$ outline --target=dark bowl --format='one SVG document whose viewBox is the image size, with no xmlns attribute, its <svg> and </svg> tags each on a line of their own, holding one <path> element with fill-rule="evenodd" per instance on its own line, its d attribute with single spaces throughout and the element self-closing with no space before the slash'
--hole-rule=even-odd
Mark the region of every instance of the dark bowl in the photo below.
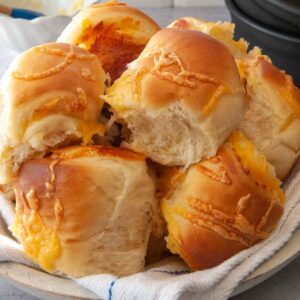
<svg viewBox="0 0 300 300">
<path fill-rule="evenodd" d="M 235 3 L 238 9 L 239 9 L 251 18 L 264 25 L 285 33 L 289 33 L 295 35 L 300 35 L 300 16 L 295 19 L 296 11 L 295 9 L 295 13 L 288 10 L 284 10 L 279 8 L 279 6 L 272 3 L 267 0 L 235 0 Z M 289 8 L 289 6 L 286 7 Z"/>
<path fill-rule="evenodd" d="M 232 20 L 236 25 L 235 32 L 235 37 L 238 38 L 244 37 L 250 44 L 250 48 L 258 46 L 262 49 L 263 53 L 269 56 L 274 64 L 281 69 L 285 70 L 289 74 L 293 76 L 295 84 L 299 87 L 300 85 L 300 38 L 290 35 L 282 33 L 264 26 L 249 17 L 240 10 L 237 7 L 234 0 L 225 0 L 226 5 L 230 12 Z"/>
<path fill-rule="evenodd" d="M 288 22 L 293 24 L 299 28 L 300 28 L 300 1 L 298 0 L 266 0 L 262 1 L 260 0 L 260 4 L 262 8 L 263 7 L 270 10 L 271 13 Z M 255 0 L 255 1 L 259 1 L 259 0 Z"/>
</svg>

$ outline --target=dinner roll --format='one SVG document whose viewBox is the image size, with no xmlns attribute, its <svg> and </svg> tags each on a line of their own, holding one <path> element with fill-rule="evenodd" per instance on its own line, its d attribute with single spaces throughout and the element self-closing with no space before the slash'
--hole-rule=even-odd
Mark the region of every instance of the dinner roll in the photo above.
<svg viewBox="0 0 300 300">
<path fill-rule="evenodd" d="M 150 232 L 154 194 L 154 184 L 147 172 L 147 166 L 143 156 L 137 154 L 124 149 L 111 148 L 99 146 L 75 146 L 56 151 L 51 157 L 30 160 L 23 164 L 15 187 L 16 199 L 16 218 L 11 230 L 22 244 L 26 253 L 37 263 L 48 272 L 68 275 L 77 277 L 93 274 L 113 274 L 117 276 L 123 276 L 139 272 L 143 267 Z"/>
<path fill-rule="evenodd" d="M 250 138 L 260 152 L 264 154 L 268 160 L 275 168 L 277 176 L 281 179 L 285 178 L 291 168 L 299 156 L 300 150 L 300 91 L 293 83 L 292 78 L 274 66 L 267 57 L 259 55 L 251 56 L 251 52 L 247 57 L 238 61 L 241 76 L 245 81 L 247 93 L 250 99 L 249 108 L 240 126 L 241 130 Z"/>
<path fill-rule="evenodd" d="M 275 177 L 274 170 L 262 154 L 257 151 L 251 142 L 244 137 L 241 133 L 236 131 L 230 136 L 228 140 L 219 150 L 216 156 L 192 166 L 177 179 L 177 187 L 172 193 L 162 201 L 162 210 L 168 224 L 168 231 L 167 246 L 174 253 L 179 254 L 192 270 L 201 270 L 216 266 L 240 251 L 251 246 L 255 243 L 268 237 L 278 222 L 283 212 L 284 195 L 280 188 L 280 181 Z"/>
<path fill-rule="evenodd" d="M 124 146 L 146 155 L 156 162 L 166 165 L 183 165 L 187 166 L 204 158 L 215 155 L 218 148 L 242 119 L 247 106 L 247 103 L 236 65 L 232 56 L 226 47 L 215 39 L 200 32 L 189 30 L 168 28 L 160 31 L 153 36 L 137 60 L 131 63 L 128 68 L 107 92 L 105 99 L 118 113 L 126 123 L 132 135 Z"/>
<path fill-rule="evenodd" d="M 96 54 L 101 62 L 104 70 L 110 74 L 112 82 L 121 75 L 127 64 L 135 59 L 141 52 L 152 35 L 156 33 L 160 28 L 151 18 L 139 10 L 131 7 L 124 3 L 120 3 L 116 1 L 110 1 L 105 3 L 91 5 L 83 9 L 75 16 L 71 22 L 62 33 L 58 40 L 60 42 L 65 42 L 74 44 L 84 48 Z"/>
<path fill-rule="evenodd" d="M 233 36 L 235 24 L 227 22 L 206 22 L 200 19 L 189 17 L 174 20 L 168 27 L 177 28 L 183 28 L 197 30 L 210 35 L 224 43 L 235 57 L 239 70 L 240 75 L 246 88 L 246 92 L 249 99 L 249 108 L 241 125 L 240 128 L 252 141 L 260 152 L 264 154 L 268 160 L 275 168 L 277 176 L 281 179 L 284 179 L 300 154 L 300 102 L 299 89 L 293 83 L 292 78 L 274 66 L 271 61 L 267 56 L 263 56 L 259 48 L 255 47 L 247 54 L 248 43 L 243 39 L 235 41 Z"/>
<path fill-rule="evenodd" d="M 185 17 L 174 20 L 167 28 L 180 28 L 184 29 L 197 30 L 209 35 L 224 43 L 235 58 L 243 56 L 247 54 L 248 43 L 242 38 L 236 41 L 233 36 L 234 32 L 235 24 L 228 22 L 220 22 L 222 21 L 214 22 L 208 22 L 198 18 L 190 17 Z"/>
<path fill-rule="evenodd" d="M 103 125 L 96 123 L 99 117 L 103 102 L 100 96 L 104 91 L 105 74 L 96 56 L 81 48 L 71 45 L 59 43 L 51 43 L 32 48 L 21 54 L 11 65 L 2 80 L 2 96 L 0 118 L 1 127 L 0 132 L 0 185 L 13 181 L 21 164 L 30 157 L 44 154 L 48 149 L 82 140 L 84 144 L 88 144 L 95 133 L 103 134 L 105 129 Z"/>
</svg>

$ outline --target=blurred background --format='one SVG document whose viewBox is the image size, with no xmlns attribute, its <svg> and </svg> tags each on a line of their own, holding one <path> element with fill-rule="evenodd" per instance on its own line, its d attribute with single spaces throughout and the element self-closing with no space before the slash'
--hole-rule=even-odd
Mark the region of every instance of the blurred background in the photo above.
<svg viewBox="0 0 300 300">
<path fill-rule="evenodd" d="M 0 5 L 4 5 L 12 7 L 21 8 L 25 8 L 38 11 L 48 15 L 59 14 L 72 14 L 85 5 L 90 4 L 94 2 L 103 2 L 105 1 L 81 0 L 18 0 L 0 0 Z M 129 0 L 121 1 L 137 7 L 167 7 L 206 6 L 224 6 L 224 0 Z"/>
</svg>

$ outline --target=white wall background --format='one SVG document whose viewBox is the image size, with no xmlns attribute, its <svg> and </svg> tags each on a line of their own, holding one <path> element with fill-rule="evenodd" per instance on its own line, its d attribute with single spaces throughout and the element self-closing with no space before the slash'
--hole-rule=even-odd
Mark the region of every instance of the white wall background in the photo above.
<svg viewBox="0 0 300 300">
<path fill-rule="evenodd" d="M 138 7 L 191 7 L 208 6 L 206 7 L 213 6 L 224 6 L 224 0 L 118 0 L 122 2 L 126 2 L 131 5 Z M 50 2 L 54 7 L 64 7 L 67 1 L 69 6 L 81 4 L 85 2 L 89 3 L 93 0 L 0 0 L 0 4 L 9 6 L 14 7 L 30 8 L 36 10 L 40 10 L 44 6 L 49 6 Z M 101 0 L 98 2 L 103 2 L 106 0 Z"/>
<path fill-rule="evenodd" d="M 173 7 L 171 6 L 178 7 L 186 7 L 213 6 L 224 6 L 224 0 L 122 0 L 119 1 L 126 2 L 131 5 L 135 6 L 146 7 Z"/>
</svg>

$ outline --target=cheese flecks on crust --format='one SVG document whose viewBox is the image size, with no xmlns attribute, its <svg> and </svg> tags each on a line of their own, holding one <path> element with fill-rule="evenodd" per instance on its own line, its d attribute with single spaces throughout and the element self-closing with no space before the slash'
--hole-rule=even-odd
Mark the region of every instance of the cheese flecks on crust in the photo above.
<svg viewBox="0 0 300 300">
<path fill-rule="evenodd" d="M 280 181 L 276 179 L 274 170 L 263 155 L 258 152 L 252 143 L 239 132 L 234 132 L 220 148 L 215 157 L 203 161 L 190 167 L 185 173 L 184 179 L 178 183 L 172 193 L 162 199 L 161 204 L 162 211 L 168 225 L 167 246 L 174 253 L 179 254 L 192 269 L 203 269 L 213 267 L 241 250 L 249 247 L 261 240 L 266 239 L 275 228 L 283 212 L 284 195 L 280 187 Z"/>
</svg>

